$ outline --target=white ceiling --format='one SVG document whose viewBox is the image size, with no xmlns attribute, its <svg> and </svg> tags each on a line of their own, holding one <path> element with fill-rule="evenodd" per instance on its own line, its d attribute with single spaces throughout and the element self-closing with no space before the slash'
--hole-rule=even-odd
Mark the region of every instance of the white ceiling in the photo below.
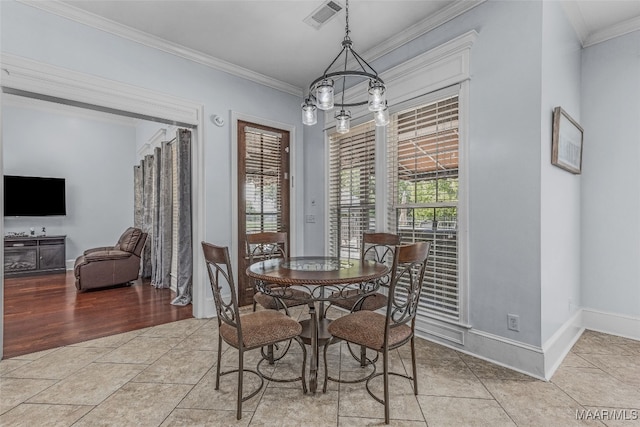
<svg viewBox="0 0 640 427">
<path fill-rule="evenodd" d="M 293 93 L 302 91 L 313 79 L 319 75 L 339 51 L 344 32 L 345 20 L 344 9 L 318 31 L 302 21 L 322 4 L 322 0 L 275 1 L 267 0 L 203 1 L 179 0 L 69 0 L 54 3 L 55 12 L 101 28 L 152 44 L 171 42 L 174 51 L 183 49 L 191 55 L 201 55 L 231 68 L 238 67 L 284 84 Z M 350 0 L 350 26 L 354 49 L 370 61 L 402 43 L 479 4 L 483 0 L 374 0 Z M 581 0 L 563 2 L 572 23 L 585 46 L 636 30 L 640 30 L 640 0 Z M 48 2 L 30 2 L 39 7 Z M 333 0 L 344 6 L 346 0 Z"/>
</svg>

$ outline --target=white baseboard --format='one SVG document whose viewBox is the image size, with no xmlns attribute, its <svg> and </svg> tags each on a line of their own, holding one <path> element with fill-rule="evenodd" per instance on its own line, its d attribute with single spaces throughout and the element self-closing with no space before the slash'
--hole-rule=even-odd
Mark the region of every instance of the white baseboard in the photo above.
<svg viewBox="0 0 640 427">
<path fill-rule="evenodd" d="M 640 340 L 640 318 L 586 308 L 581 308 L 569 319 L 540 347 L 522 343 L 482 331 L 471 329 L 463 333 L 463 339 L 457 342 L 450 337 L 443 335 L 441 329 L 431 330 L 433 325 L 421 324 L 422 328 L 416 331 L 416 335 L 442 345 L 496 364 L 540 379 L 547 380 L 551 378 L 573 346 L 578 340 L 586 328 L 592 330 L 637 340 Z"/>
<path fill-rule="evenodd" d="M 420 337 L 458 351 L 539 379 L 545 380 L 544 371 L 544 355 L 541 348 L 477 330 L 469 329 L 462 332 L 462 340 L 452 339 L 451 333 L 443 334 L 443 328 L 432 330 L 432 325 L 423 322 L 420 329 L 416 329 L 416 336 Z"/>
<path fill-rule="evenodd" d="M 631 316 L 601 311 L 589 308 L 582 308 L 582 319 L 581 323 L 583 328 L 605 333 L 619 336 L 636 340 L 640 340 L 640 317 Z"/>
<path fill-rule="evenodd" d="M 579 310 L 543 344 L 542 348 L 544 356 L 544 376 L 547 380 L 551 378 L 571 349 L 580 337 L 585 328 L 582 325 L 582 310 Z"/>
</svg>

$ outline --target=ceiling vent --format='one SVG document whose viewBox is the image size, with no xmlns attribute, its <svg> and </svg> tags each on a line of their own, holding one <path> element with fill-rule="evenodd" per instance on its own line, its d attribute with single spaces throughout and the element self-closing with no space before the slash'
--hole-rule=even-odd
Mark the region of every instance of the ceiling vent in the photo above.
<svg viewBox="0 0 640 427">
<path fill-rule="evenodd" d="M 319 29 L 336 15 L 343 8 L 340 4 L 332 0 L 329 0 L 324 3 L 303 20 L 306 23 L 316 29 Z"/>
</svg>

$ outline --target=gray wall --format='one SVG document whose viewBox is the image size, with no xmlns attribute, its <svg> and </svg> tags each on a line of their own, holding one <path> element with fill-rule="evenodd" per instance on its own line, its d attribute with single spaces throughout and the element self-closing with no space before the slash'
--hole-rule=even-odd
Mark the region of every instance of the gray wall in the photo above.
<svg viewBox="0 0 640 427">
<path fill-rule="evenodd" d="M 543 2 L 542 57 L 541 152 L 540 162 L 541 172 L 541 267 L 541 343 L 545 343 L 580 308 L 580 247 L 581 243 L 580 222 L 581 214 L 580 197 L 582 177 L 563 170 L 551 164 L 552 138 L 552 110 L 559 105 L 576 120 L 581 123 L 580 99 L 581 45 L 559 2 Z"/>
<path fill-rule="evenodd" d="M 541 83 L 542 6 L 541 2 L 487 2 L 373 62 L 374 68 L 381 72 L 442 44 L 471 30 L 476 30 L 480 35 L 471 50 L 471 69 L 469 122 L 469 202 L 470 320 L 474 328 L 538 346 L 541 340 L 540 235 Z M 306 242 L 324 242 L 324 229 L 307 225 Z M 307 164 L 309 170 L 306 176 L 307 187 L 320 191 L 310 181 L 319 179 L 318 174 L 325 166 Z M 520 314 L 520 333 L 507 330 L 506 313 Z M 318 142 L 314 139 L 309 144 L 315 155 L 319 154 Z M 319 243 L 308 243 L 307 247 L 319 247 Z"/>
<path fill-rule="evenodd" d="M 640 314 L 640 199 L 640 91 L 640 30 L 584 49 L 582 60 L 582 118 L 585 130 L 584 142 L 582 204 L 582 280 L 583 286 L 582 303 L 586 308 L 638 318 Z"/>
<path fill-rule="evenodd" d="M 124 229 L 133 225 L 133 176 L 132 165 L 135 158 L 135 127 L 130 119 L 128 125 L 122 120 L 95 117 L 80 110 L 37 101 L 26 106 L 24 101 L 11 102 L 5 94 L 2 111 L 2 145 L 5 174 L 66 178 L 67 215 L 62 217 L 9 217 L 4 219 L 4 231 L 29 232 L 29 227 L 35 227 L 37 234 L 44 225 L 48 235 L 67 235 L 66 260 L 73 260 L 87 248 L 114 244 Z"/>
</svg>

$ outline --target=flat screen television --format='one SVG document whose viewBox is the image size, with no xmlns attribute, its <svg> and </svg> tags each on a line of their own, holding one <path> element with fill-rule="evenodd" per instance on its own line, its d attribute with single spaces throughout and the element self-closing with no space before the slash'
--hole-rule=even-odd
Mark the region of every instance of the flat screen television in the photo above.
<svg viewBox="0 0 640 427">
<path fill-rule="evenodd" d="M 53 178 L 22 176 L 4 175 L 4 217 L 19 216 L 59 216 L 66 215 L 66 203 L 65 178 Z"/>
</svg>

